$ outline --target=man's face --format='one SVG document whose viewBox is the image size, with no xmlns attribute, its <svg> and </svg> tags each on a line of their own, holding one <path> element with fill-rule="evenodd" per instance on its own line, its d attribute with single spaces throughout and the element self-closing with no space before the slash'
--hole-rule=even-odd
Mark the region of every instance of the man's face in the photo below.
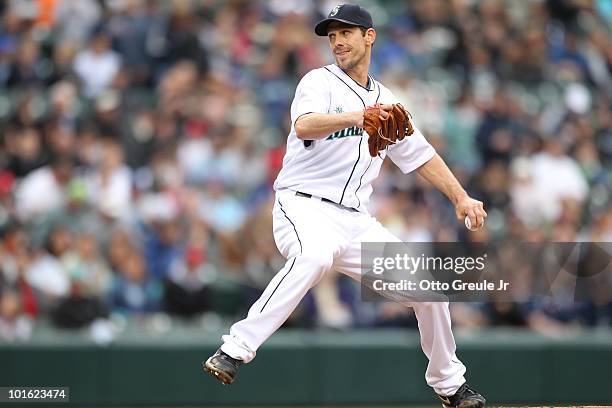
<svg viewBox="0 0 612 408">
<path fill-rule="evenodd" d="M 335 59 L 337 65 L 344 70 L 348 70 L 352 69 L 362 62 L 366 55 L 366 48 L 368 43 L 369 35 L 367 31 L 365 37 L 359 27 L 348 27 L 339 23 L 331 23 L 328 27 L 328 36 L 330 47 Z"/>
</svg>

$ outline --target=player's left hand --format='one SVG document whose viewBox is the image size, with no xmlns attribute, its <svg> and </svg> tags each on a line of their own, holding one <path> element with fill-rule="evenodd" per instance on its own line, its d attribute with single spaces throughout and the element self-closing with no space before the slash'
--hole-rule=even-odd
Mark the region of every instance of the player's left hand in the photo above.
<svg viewBox="0 0 612 408">
<path fill-rule="evenodd" d="M 401 104 L 397 103 L 392 105 L 386 104 L 377 104 L 365 108 L 363 115 L 363 128 L 368 135 L 368 146 L 371 157 L 381 157 L 380 152 L 387 149 L 389 145 L 393 145 L 414 133 L 414 128 L 410 119 L 410 115 Z"/>
<path fill-rule="evenodd" d="M 466 217 L 468 217 L 472 226 L 474 226 L 473 229 L 476 230 L 482 227 L 487 216 L 486 212 L 481 201 L 474 199 L 466 195 L 466 196 L 458 201 L 455 207 L 457 219 L 463 222 Z"/>
</svg>

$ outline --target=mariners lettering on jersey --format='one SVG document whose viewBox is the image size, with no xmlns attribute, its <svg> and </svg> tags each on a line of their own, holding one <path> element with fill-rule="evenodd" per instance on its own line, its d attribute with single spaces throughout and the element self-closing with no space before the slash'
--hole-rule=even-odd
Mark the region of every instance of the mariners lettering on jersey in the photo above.
<svg viewBox="0 0 612 408">
<path fill-rule="evenodd" d="M 338 131 L 333 134 L 328 136 L 325 140 L 334 140 L 350 136 L 363 136 L 363 128 L 353 127 L 352 128 L 348 128 Z M 336 106 L 334 110 L 335 113 L 343 113 L 344 110 L 342 106 Z"/>
<path fill-rule="evenodd" d="M 333 140 L 351 136 L 362 136 L 364 132 L 363 128 L 361 128 L 354 126 L 356 127 L 347 128 L 336 132 L 326 138 L 326 140 Z"/>
</svg>

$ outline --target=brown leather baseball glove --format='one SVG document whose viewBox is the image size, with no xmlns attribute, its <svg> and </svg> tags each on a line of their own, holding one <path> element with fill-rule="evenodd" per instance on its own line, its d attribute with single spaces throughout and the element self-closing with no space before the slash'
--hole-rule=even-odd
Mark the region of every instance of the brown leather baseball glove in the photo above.
<svg viewBox="0 0 612 408">
<path fill-rule="evenodd" d="M 373 106 L 367 107 L 364 111 L 363 126 L 368 135 L 369 152 L 372 157 L 379 156 L 379 152 L 414 133 L 414 128 L 410 120 L 410 115 L 401 104 L 397 103 L 392 105 L 392 109 L 388 113 L 388 115 L 385 119 L 381 114 L 381 105 L 377 104 Z"/>
</svg>

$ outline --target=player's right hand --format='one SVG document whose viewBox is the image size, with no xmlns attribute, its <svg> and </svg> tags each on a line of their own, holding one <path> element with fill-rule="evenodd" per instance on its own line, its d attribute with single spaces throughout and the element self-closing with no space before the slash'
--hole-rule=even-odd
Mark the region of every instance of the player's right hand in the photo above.
<svg viewBox="0 0 612 408">
<path fill-rule="evenodd" d="M 394 105 L 392 104 L 379 104 L 379 106 L 382 112 L 387 116 L 384 117 L 388 116 L 388 112 L 390 112 L 393 108 Z"/>
<path fill-rule="evenodd" d="M 362 118 L 363 120 L 363 115 L 367 109 L 378 108 L 381 119 L 385 120 L 389 117 L 389 112 L 392 110 L 393 106 L 392 104 L 381 104 L 377 103 L 377 104 L 371 106 L 367 106 L 362 113 Z M 363 121 L 362 124 L 363 126 Z"/>
<path fill-rule="evenodd" d="M 481 228 L 484 224 L 487 214 L 481 201 L 472 198 L 466 195 L 464 198 L 457 202 L 455 208 L 457 219 L 463 221 L 468 216 L 470 223 L 474 230 Z"/>
</svg>

